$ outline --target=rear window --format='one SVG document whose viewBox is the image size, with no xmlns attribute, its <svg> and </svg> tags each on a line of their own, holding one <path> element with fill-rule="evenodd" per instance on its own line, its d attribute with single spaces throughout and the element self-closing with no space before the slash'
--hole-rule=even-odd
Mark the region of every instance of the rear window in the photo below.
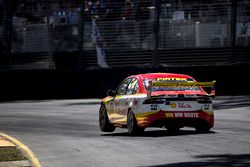
<svg viewBox="0 0 250 167">
<path fill-rule="evenodd" d="M 149 85 L 149 81 L 153 81 L 153 82 L 157 81 L 164 82 L 194 82 L 196 81 L 192 78 L 157 78 L 153 79 L 144 79 L 144 85 L 146 89 L 147 89 Z M 161 91 L 193 91 L 191 90 L 196 91 L 201 91 L 200 87 L 194 86 L 196 87 L 155 87 L 155 85 L 152 89 L 152 92 Z"/>
</svg>

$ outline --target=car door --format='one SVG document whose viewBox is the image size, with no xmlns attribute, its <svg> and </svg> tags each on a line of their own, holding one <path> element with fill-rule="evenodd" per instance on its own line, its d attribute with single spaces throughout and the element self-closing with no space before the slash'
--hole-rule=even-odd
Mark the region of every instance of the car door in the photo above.
<svg viewBox="0 0 250 167">
<path fill-rule="evenodd" d="M 112 117 L 112 122 L 121 124 L 126 123 L 126 118 L 124 116 L 124 112 L 126 112 L 126 94 L 128 87 L 129 83 L 130 85 L 131 78 L 127 78 L 118 86 L 114 100 L 114 113 Z"/>
<path fill-rule="evenodd" d="M 130 107 L 133 111 L 134 110 L 136 106 L 137 107 L 139 97 L 137 93 L 139 92 L 139 82 L 137 78 L 132 78 L 127 90 L 125 98 L 126 98 L 126 111 L 124 116 L 126 117 L 127 116 L 127 112 L 129 109 Z"/>
<path fill-rule="evenodd" d="M 122 93 L 118 91 L 118 95 L 122 94 L 122 96 L 118 96 L 116 99 L 117 108 L 117 112 L 120 118 L 119 121 L 122 124 L 126 124 L 127 120 L 127 112 L 133 103 L 135 98 L 136 98 L 136 94 L 139 90 L 139 84 L 137 79 L 135 78 L 130 78 L 130 80 L 126 82 L 126 91 L 122 92 Z"/>
</svg>

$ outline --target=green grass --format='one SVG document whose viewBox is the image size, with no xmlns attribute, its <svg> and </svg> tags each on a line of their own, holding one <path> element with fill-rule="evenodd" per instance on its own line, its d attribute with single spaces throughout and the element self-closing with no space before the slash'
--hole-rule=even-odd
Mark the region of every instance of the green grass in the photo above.
<svg viewBox="0 0 250 167">
<path fill-rule="evenodd" d="M 0 162 L 7 161 L 16 161 L 27 160 L 27 158 L 25 158 L 19 150 L 15 147 L 0 147 Z"/>
</svg>

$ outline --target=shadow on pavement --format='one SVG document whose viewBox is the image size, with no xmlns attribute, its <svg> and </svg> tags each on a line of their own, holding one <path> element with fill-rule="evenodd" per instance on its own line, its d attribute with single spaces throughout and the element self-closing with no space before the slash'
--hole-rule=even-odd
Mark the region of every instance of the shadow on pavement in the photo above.
<svg viewBox="0 0 250 167">
<path fill-rule="evenodd" d="M 226 109 L 231 109 L 241 107 L 250 107 L 250 96 L 233 96 L 229 97 L 222 97 L 216 98 L 215 102 L 214 103 L 214 108 L 215 110 Z"/>
<path fill-rule="evenodd" d="M 62 105 L 65 106 L 71 106 L 84 105 L 99 105 L 102 103 L 98 101 L 98 102 L 93 101 L 95 102 L 81 102 L 69 103 Z"/>
<path fill-rule="evenodd" d="M 198 161 L 190 162 L 184 162 L 169 164 L 154 165 L 149 167 L 237 167 L 249 167 L 250 165 L 250 154 L 242 154 L 236 155 L 226 154 L 222 154 L 220 155 L 204 155 L 196 156 L 194 157 L 198 159 Z"/>
<path fill-rule="evenodd" d="M 202 133 L 197 133 L 196 131 L 188 130 L 181 130 L 177 133 L 173 134 L 174 133 L 170 133 L 166 130 L 156 130 L 154 131 L 146 131 L 142 134 L 141 135 L 131 136 L 134 137 L 166 137 L 175 136 L 192 135 L 197 135 Z M 102 134 L 102 136 L 116 136 L 120 137 L 125 136 L 132 137 L 126 132 L 122 132 L 124 133 L 116 133 Z M 205 134 L 212 134 L 216 133 L 213 131 L 211 131 L 207 133 Z"/>
</svg>

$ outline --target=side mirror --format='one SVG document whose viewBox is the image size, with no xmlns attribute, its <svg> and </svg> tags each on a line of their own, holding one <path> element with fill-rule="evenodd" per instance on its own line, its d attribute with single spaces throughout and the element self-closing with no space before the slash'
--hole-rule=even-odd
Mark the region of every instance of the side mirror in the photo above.
<svg viewBox="0 0 250 167">
<path fill-rule="evenodd" d="M 107 92 L 107 96 L 111 96 L 114 97 L 115 96 L 115 92 L 112 90 L 108 90 Z"/>
</svg>

